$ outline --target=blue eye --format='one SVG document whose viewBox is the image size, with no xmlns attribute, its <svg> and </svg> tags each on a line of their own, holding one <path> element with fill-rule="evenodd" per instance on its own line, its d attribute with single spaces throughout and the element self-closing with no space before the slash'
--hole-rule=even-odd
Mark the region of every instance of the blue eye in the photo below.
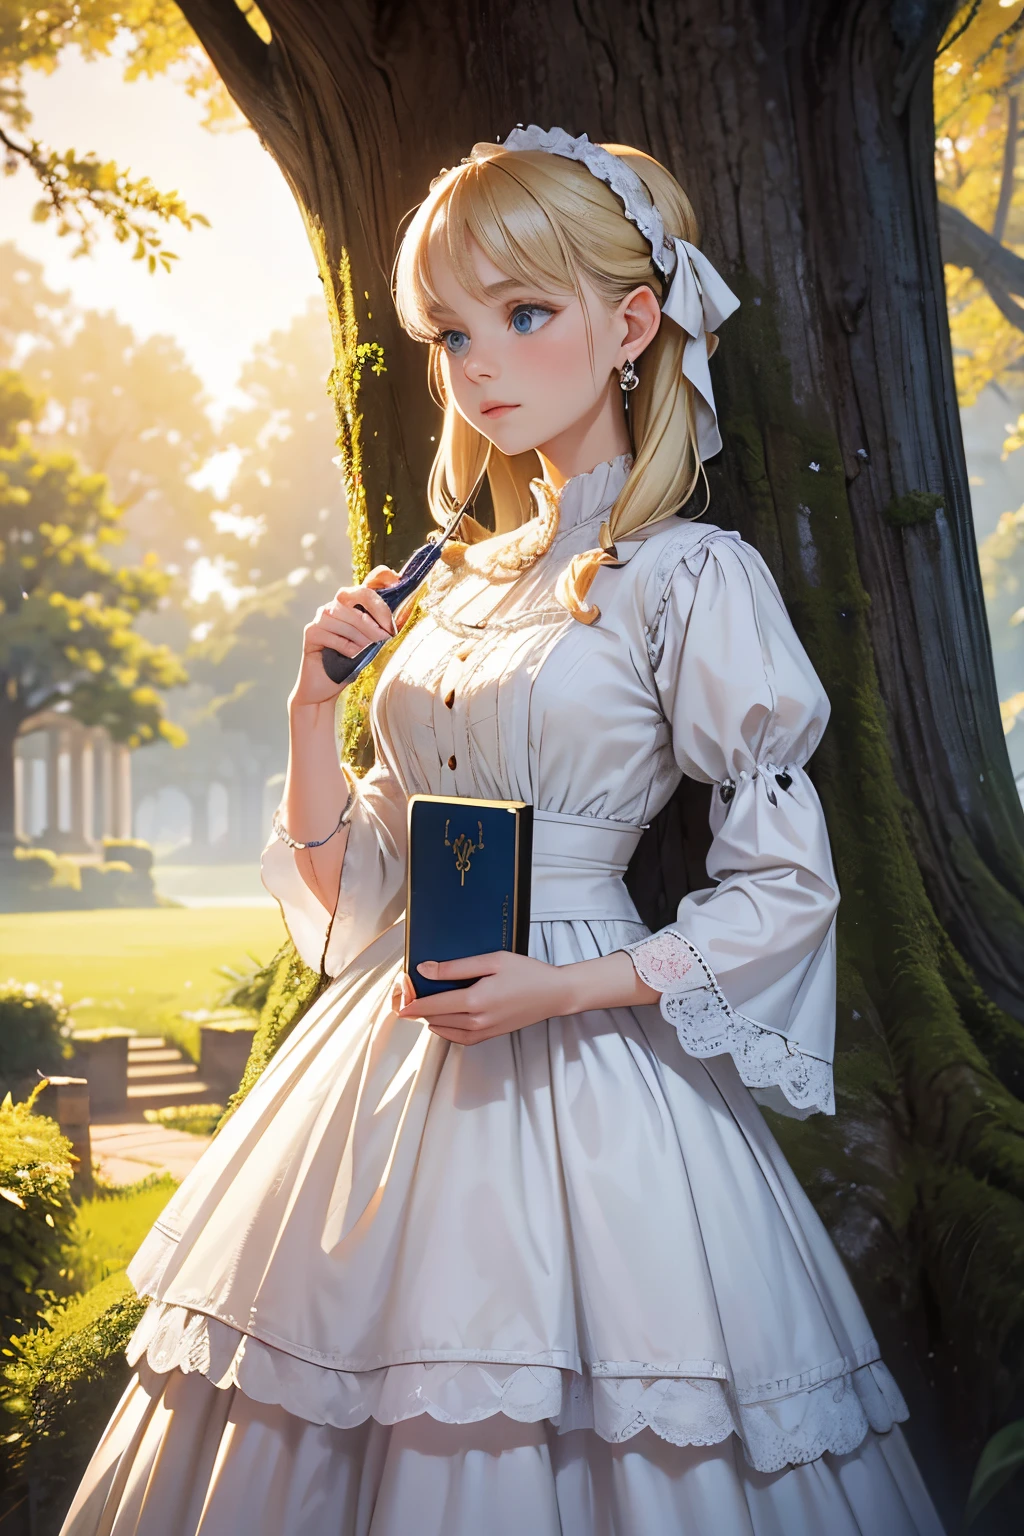
<svg viewBox="0 0 1024 1536">
<path fill-rule="evenodd" d="M 540 305 L 521 305 L 514 310 L 511 317 L 511 326 L 520 335 L 530 334 L 538 330 L 552 318 L 553 311 Z"/>
<path fill-rule="evenodd" d="M 447 330 L 440 336 L 440 342 L 450 355 L 457 356 L 465 355 L 469 348 L 470 338 L 467 333 L 457 330 Z"/>
</svg>

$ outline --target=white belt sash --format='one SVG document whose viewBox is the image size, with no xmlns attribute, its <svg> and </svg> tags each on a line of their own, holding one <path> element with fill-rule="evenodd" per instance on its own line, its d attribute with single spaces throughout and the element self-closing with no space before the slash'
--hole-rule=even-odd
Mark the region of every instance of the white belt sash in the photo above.
<svg viewBox="0 0 1024 1536">
<path fill-rule="evenodd" d="M 644 828 L 606 819 L 534 810 L 531 921 L 540 922 L 588 918 L 640 922 L 640 918 L 622 879 Z"/>
</svg>

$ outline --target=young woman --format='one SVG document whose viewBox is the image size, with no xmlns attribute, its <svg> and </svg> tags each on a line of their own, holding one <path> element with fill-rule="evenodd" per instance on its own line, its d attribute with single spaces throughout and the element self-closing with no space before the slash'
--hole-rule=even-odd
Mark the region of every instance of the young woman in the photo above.
<svg viewBox="0 0 1024 1536">
<path fill-rule="evenodd" d="M 763 1122 L 755 1097 L 787 1113 L 831 1112 L 836 884 L 820 806 L 804 767 L 824 731 L 829 707 L 764 563 L 735 534 L 679 516 L 719 440 L 708 366 L 714 330 L 737 302 L 699 249 L 691 206 L 670 173 L 640 152 L 529 128 L 441 175 L 409 227 L 397 263 L 396 298 L 403 325 L 427 344 L 446 419 L 428 494 L 438 522 L 490 475 L 495 532 L 468 518 L 429 582 L 422 616 L 396 646 L 374 696 L 375 767 L 360 780 L 338 766 L 325 646 L 350 655 L 393 631 L 378 570 L 365 586 L 340 592 L 308 626 L 291 711 L 288 783 L 263 868 L 301 955 L 334 978 L 157 1222 L 129 1271 L 150 1305 L 129 1351 L 138 1369 L 97 1450 L 64 1528 L 65 1536 L 812 1536 L 935 1536 L 942 1530 L 897 1426 L 906 1412 L 834 1248 Z M 406 803 L 413 792 L 527 800 L 536 812 L 531 953 L 434 964 L 425 973 L 476 981 L 421 1001 L 402 969 Z M 642 926 L 621 878 L 641 833 L 685 774 L 713 786 L 709 888 L 686 895 L 673 922 L 653 936 Z"/>
</svg>

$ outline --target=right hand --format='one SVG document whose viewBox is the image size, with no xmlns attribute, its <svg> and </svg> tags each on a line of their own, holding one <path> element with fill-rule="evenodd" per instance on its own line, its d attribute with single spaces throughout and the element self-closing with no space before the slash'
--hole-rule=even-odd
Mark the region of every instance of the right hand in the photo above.
<svg viewBox="0 0 1024 1536">
<path fill-rule="evenodd" d="M 380 566 L 371 571 L 361 586 L 340 589 L 332 600 L 318 609 L 314 618 L 304 629 L 302 657 L 298 677 L 290 699 L 292 705 L 318 705 L 334 699 L 344 686 L 333 682 L 324 670 L 321 654 L 326 647 L 349 657 L 355 656 L 369 644 L 392 638 L 396 633 L 393 613 L 374 589 L 389 585 L 397 579 L 397 573 L 386 566 Z"/>
</svg>

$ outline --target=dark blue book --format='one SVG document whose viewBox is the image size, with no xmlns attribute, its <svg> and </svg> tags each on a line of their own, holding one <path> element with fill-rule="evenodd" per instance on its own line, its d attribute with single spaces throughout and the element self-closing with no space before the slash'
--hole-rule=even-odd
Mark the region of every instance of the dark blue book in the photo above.
<svg viewBox="0 0 1024 1536">
<path fill-rule="evenodd" d="M 450 960 L 502 950 L 528 954 L 532 855 L 533 807 L 522 802 L 418 795 L 409 801 L 408 873 L 405 968 L 419 997 L 470 985 L 471 981 L 431 981 L 416 972 L 416 965 L 423 960 Z"/>
</svg>

